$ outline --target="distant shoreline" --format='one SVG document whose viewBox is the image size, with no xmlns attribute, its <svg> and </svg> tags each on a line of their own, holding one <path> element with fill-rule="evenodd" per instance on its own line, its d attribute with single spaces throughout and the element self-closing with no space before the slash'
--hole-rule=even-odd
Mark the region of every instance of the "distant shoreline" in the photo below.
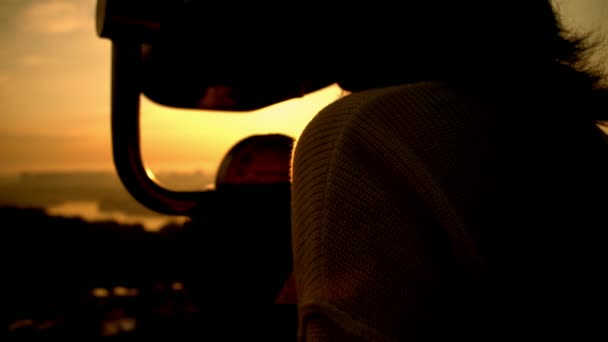
<svg viewBox="0 0 608 342">
<path fill-rule="evenodd" d="M 111 220 L 123 224 L 141 224 L 146 231 L 151 232 L 158 232 L 165 226 L 172 223 L 183 224 L 187 219 L 186 217 L 176 216 L 169 216 L 158 214 L 153 215 L 141 214 L 137 214 L 126 212 L 119 210 L 104 210 L 98 202 L 92 201 L 72 201 L 50 206 L 43 209 L 49 216 L 70 217 L 78 217 L 88 222 L 99 222 Z"/>
<path fill-rule="evenodd" d="M 14 168 L 8 168 L 0 168 L 0 177 L 15 177 L 21 174 L 80 174 L 89 173 L 112 174 L 117 174 L 116 169 L 112 167 L 96 168 L 93 167 L 89 168 L 74 168 L 62 167 L 58 168 L 52 167 Z M 209 168 L 201 168 L 177 167 L 175 168 L 162 168 L 154 171 L 155 174 L 198 174 L 202 173 L 207 175 L 214 174 L 216 170 Z"/>
<path fill-rule="evenodd" d="M 47 170 L 30 170 L 12 174 L 0 173 L 0 205 L 40 208 L 65 215 L 81 217 L 89 220 L 106 219 L 112 219 L 120 222 L 131 223 L 137 222 L 145 225 L 147 230 L 156 230 L 166 223 L 174 221 L 183 222 L 184 218 L 162 214 L 145 207 L 131 196 L 121 182 L 118 176 L 114 171 L 98 170 L 71 170 L 67 171 Z M 207 188 L 214 180 L 215 175 L 205 174 L 200 171 L 184 172 L 174 171 L 154 175 L 159 182 L 168 188 L 180 191 L 197 191 Z"/>
</svg>

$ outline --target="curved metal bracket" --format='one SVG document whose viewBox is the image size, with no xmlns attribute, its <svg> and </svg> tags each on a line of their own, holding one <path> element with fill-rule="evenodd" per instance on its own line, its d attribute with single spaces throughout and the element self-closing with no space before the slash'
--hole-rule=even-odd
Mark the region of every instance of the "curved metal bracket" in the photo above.
<svg viewBox="0 0 608 342">
<path fill-rule="evenodd" d="M 142 161 L 140 139 L 140 112 L 142 49 L 141 43 L 130 40 L 116 40 L 112 41 L 111 127 L 113 157 L 117 173 L 121 181 L 129 193 L 140 203 L 154 211 L 171 215 L 182 215 L 191 216 L 196 208 L 204 201 L 208 201 L 214 192 L 210 191 L 185 192 L 168 190 L 150 178 Z"/>
</svg>

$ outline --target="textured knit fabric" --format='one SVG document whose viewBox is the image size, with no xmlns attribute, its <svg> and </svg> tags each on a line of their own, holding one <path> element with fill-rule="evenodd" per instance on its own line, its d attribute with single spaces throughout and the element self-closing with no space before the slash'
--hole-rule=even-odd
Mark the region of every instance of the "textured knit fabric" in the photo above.
<svg viewBox="0 0 608 342">
<path fill-rule="evenodd" d="M 521 303 L 537 297 L 544 289 L 528 290 L 526 285 L 534 271 L 521 269 L 537 265 L 527 262 L 529 245 L 537 238 L 521 239 L 522 233 L 546 219 L 543 204 L 536 205 L 532 198 L 551 186 L 540 182 L 528 198 L 518 199 L 545 172 L 534 168 L 535 160 L 542 158 L 545 146 L 526 149 L 528 129 L 514 132 L 508 122 L 518 120 L 516 114 L 500 110 L 461 88 L 430 82 L 365 91 L 345 96 L 322 110 L 308 125 L 295 145 L 292 172 L 292 232 L 295 274 L 299 307 L 299 341 L 367 340 L 372 341 L 428 341 L 464 338 L 469 341 L 506 339 L 524 330 L 527 313 L 512 315 Z M 546 307 L 540 298 L 530 309 Z M 516 329 L 507 333 L 501 332 L 515 325 Z M 532 206 L 537 212 L 528 220 Z"/>
</svg>

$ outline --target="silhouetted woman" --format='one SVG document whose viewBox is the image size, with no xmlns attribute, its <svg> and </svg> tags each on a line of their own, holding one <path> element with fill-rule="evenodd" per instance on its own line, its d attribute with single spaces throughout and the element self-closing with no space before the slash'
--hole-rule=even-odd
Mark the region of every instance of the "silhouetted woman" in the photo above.
<svg viewBox="0 0 608 342">
<path fill-rule="evenodd" d="M 549 1 L 537 0 L 493 1 L 436 1 L 350 4 L 333 18 L 332 28 L 341 30 L 327 56 L 335 62 L 334 70 L 340 86 L 350 93 L 326 107 L 311 121 L 297 141 L 293 156 L 292 221 L 295 275 L 299 309 L 300 341 L 364 340 L 369 341 L 494 341 L 501 340 L 606 339 L 605 310 L 608 213 L 608 143 L 597 123 L 608 118 L 607 87 L 600 67 L 586 61 L 593 42 L 564 30 Z"/>
</svg>

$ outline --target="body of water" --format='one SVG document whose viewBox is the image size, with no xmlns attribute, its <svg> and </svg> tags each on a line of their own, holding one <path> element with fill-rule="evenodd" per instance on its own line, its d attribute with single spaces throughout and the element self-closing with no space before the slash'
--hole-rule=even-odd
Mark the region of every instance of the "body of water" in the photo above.
<svg viewBox="0 0 608 342">
<path fill-rule="evenodd" d="M 158 216 L 138 215 L 133 215 L 118 211 L 100 211 L 98 202 L 92 201 L 70 201 L 58 205 L 54 205 L 47 208 L 47 214 L 56 216 L 79 217 L 89 222 L 100 221 L 105 221 L 112 220 L 124 224 L 140 224 L 148 231 L 157 231 L 165 225 L 172 222 L 181 223 L 186 221 L 187 217 L 170 216 L 156 215 Z"/>
</svg>

